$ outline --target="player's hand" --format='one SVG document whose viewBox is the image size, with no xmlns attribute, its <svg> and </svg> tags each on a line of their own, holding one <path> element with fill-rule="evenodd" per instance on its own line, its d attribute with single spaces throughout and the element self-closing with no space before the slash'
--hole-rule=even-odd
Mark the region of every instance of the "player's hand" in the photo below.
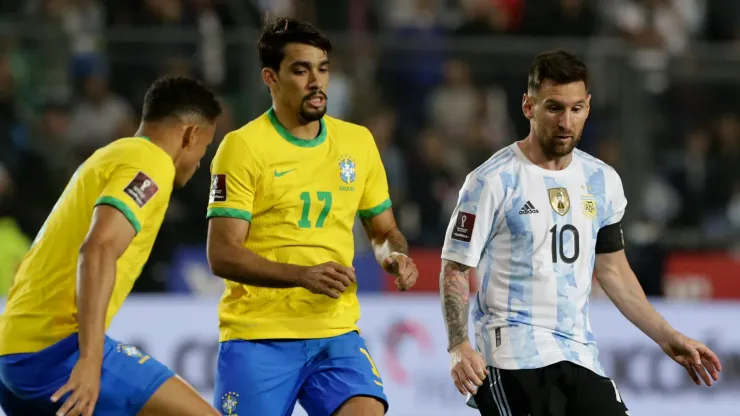
<svg viewBox="0 0 740 416">
<path fill-rule="evenodd" d="M 466 341 L 450 350 L 451 364 L 451 375 L 455 385 L 460 393 L 464 395 L 468 393 L 475 395 L 479 386 L 481 386 L 488 373 L 484 359 L 482 355 L 472 347 L 469 341 Z"/>
<path fill-rule="evenodd" d="M 393 253 L 384 259 L 384 268 L 396 277 L 395 283 L 399 291 L 405 291 L 411 288 L 416 283 L 418 276 L 418 271 L 416 266 L 411 258 L 401 253 Z"/>
<path fill-rule="evenodd" d="M 697 385 L 701 385 L 701 379 L 708 386 L 710 386 L 719 379 L 719 373 L 721 370 L 721 365 L 720 361 L 714 352 L 701 342 L 691 339 L 680 333 L 678 331 L 666 341 L 659 343 L 664 352 L 675 361 L 686 369 L 690 376 Z"/>
<path fill-rule="evenodd" d="M 304 268 L 299 276 L 299 285 L 316 294 L 322 294 L 330 297 L 336 299 L 350 286 L 356 282 L 356 277 L 354 268 L 344 266 L 334 262 L 329 262 L 314 266 Z"/>
<path fill-rule="evenodd" d="M 58 416 L 92 416 L 99 395 L 102 364 L 100 360 L 86 359 L 82 358 L 76 364 L 72 371 L 69 379 L 66 384 L 54 393 L 51 398 L 51 402 L 58 402 L 66 393 L 71 393 L 56 414 Z"/>
</svg>

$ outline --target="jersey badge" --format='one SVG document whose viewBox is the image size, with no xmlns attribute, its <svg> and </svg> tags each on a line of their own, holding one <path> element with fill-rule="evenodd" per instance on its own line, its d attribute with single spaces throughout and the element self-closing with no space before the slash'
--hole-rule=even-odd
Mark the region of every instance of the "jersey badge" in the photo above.
<svg viewBox="0 0 740 416">
<path fill-rule="evenodd" d="M 595 219 L 597 216 L 597 207 L 595 197 L 592 195 L 584 195 L 581 197 L 582 201 L 582 205 L 583 213 L 585 217 L 591 220 Z"/>
<path fill-rule="evenodd" d="M 453 227 L 451 238 L 459 241 L 466 242 L 470 242 L 472 238 L 472 235 L 475 222 L 476 216 L 475 214 L 468 213 L 460 211 L 457 217 L 454 228 Z"/>
<path fill-rule="evenodd" d="M 124 188 L 124 192 L 136 203 L 139 208 L 141 208 L 155 195 L 158 190 L 158 187 L 154 181 L 143 172 L 139 172 L 129 184 Z"/>
<path fill-rule="evenodd" d="M 356 165 L 354 161 L 351 157 L 347 156 L 342 156 L 339 162 L 340 179 L 345 183 L 349 184 L 353 183 L 356 179 Z"/>
<path fill-rule="evenodd" d="M 226 174 L 216 174 L 212 176 L 211 190 L 210 193 L 209 203 L 219 202 L 223 202 L 227 200 Z"/>
<path fill-rule="evenodd" d="M 228 392 L 221 397 L 221 407 L 224 415 L 228 415 L 237 416 L 236 409 L 237 411 L 239 393 L 233 392 Z"/>
<path fill-rule="evenodd" d="M 570 209 L 570 201 L 567 190 L 566 188 L 552 188 L 548 190 L 550 202 L 552 207 L 555 212 L 562 216 L 566 215 Z"/>
</svg>

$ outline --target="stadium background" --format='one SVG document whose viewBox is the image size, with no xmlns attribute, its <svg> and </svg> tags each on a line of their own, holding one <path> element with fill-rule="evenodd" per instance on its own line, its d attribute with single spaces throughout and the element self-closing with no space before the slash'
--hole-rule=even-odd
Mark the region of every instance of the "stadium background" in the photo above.
<svg viewBox="0 0 740 416">
<path fill-rule="evenodd" d="M 356 259 L 363 305 L 361 324 L 391 400 L 391 416 L 473 416 L 449 380 L 445 336 L 438 299 L 439 252 L 445 226 L 464 175 L 498 149 L 527 134 L 528 124 L 519 110 L 528 66 L 536 52 L 563 47 L 580 55 L 591 68 L 593 107 L 580 147 L 618 168 L 630 203 L 625 218 L 629 258 L 647 293 L 675 327 L 710 344 L 723 360 L 725 369 L 716 388 L 692 387 L 687 376 L 623 318 L 596 288 L 592 318 L 604 363 L 635 415 L 739 415 L 740 339 L 736 318 L 740 315 L 740 261 L 736 255 L 740 226 L 740 2 L 723 0 L 4 0 L 0 1 L 0 294 L 6 293 L 18 263 L 76 166 L 97 147 L 134 132 L 144 90 L 157 75 L 179 73 L 197 76 L 218 90 L 229 104 L 217 138 L 268 109 L 270 100 L 260 79 L 255 43 L 263 14 L 304 17 L 330 33 L 337 50 L 333 55 L 328 114 L 367 125 L 375 136 L 388 174 L 395 212 L 422 275 L 412 294 L 398 294 L 374 261 L 360 227 L 356 227 Z M 111 334 L 139 346 L 179 371 L 209 398 L 211 394 L 217 336 L 215 306 L 223 284 L 209 273 L 204 252 L 209 175 L 207 159 L 188 188 L 175 192 L 155 249 L 135 288 L 136 293 L 113 323 Z"/>
</svg>

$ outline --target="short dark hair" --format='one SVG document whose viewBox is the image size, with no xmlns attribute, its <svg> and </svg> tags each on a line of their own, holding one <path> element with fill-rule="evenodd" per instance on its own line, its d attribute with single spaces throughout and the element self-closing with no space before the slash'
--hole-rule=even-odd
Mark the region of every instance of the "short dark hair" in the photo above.
<svg viewBox="0 0 740 416">
<path fill-rule="evenodd" d="M 178 118 L 192 116 L 200 117 L 212 123 L 222 114 L 222 107 L 215 93 L 209 88 L 195 79 L 179 76 L 166 76 L 155 81 L 149 88 L 145 95 L 142 114 L 142 120 L 146 122 L 156 122 L 172 117 Z"/>
<path fill-rule="evenodd" d="M 589 79 L 588 70 L 585 64 L 573 54 L 562 50 L 555 50 L 541 53 L 536 56 L 530 68 L 528 75 L 528 89 L 536 92 L 547 79 L 559 85 L 566 84 L 574 82 L 583 81 L 587 89 Z"/>
<path fill-rule="evenodd" d="M 294 43 L 298 43 L 312 46 L 322 50 L 328 54 L 332 49 L 332 45 L 329 39 L 325 36 L 315 27 L 309 23 L 286 17 L 280 17 L 271 23 L 267 23 L 263 29 L 258 42 L 258 46 L 260 63 L 262 68 L 270 68 L 278 72 L 281 63 L 284 58 L 284 48 L 287 44 Z"/>
</svg>

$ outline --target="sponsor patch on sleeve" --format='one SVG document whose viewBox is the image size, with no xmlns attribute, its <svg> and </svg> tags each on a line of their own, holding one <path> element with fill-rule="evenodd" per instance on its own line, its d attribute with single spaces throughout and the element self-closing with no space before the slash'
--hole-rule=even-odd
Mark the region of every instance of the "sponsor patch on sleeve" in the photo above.
<svg viewBox="0 0 740 416">
<path fill-rule="evenodd" d="M 154 181 L 143 172 L 139 172 L 131 182 L 124 188 L 124 192 L 130 197 L 131 197 L 138 207 L 142 208 L 158 191 L 158 187 Z"/>
<path fill-rule="evenodd" d="M 210 193 L 209 203 L 218 202 L 223 202 L 227 200 L 226 175 L 224 174 L 216 174 L 212 176 L 211 190 Z"/>
<path fill-rule="evenodd" d="M 454 228 L 453 227 L 451 238 L 459 241 L 466 242 L 470 242 L 471 240 L 476 217 L 474 214 L 464 212 L 460 211 L 457 217 Z"/>
</svg>

